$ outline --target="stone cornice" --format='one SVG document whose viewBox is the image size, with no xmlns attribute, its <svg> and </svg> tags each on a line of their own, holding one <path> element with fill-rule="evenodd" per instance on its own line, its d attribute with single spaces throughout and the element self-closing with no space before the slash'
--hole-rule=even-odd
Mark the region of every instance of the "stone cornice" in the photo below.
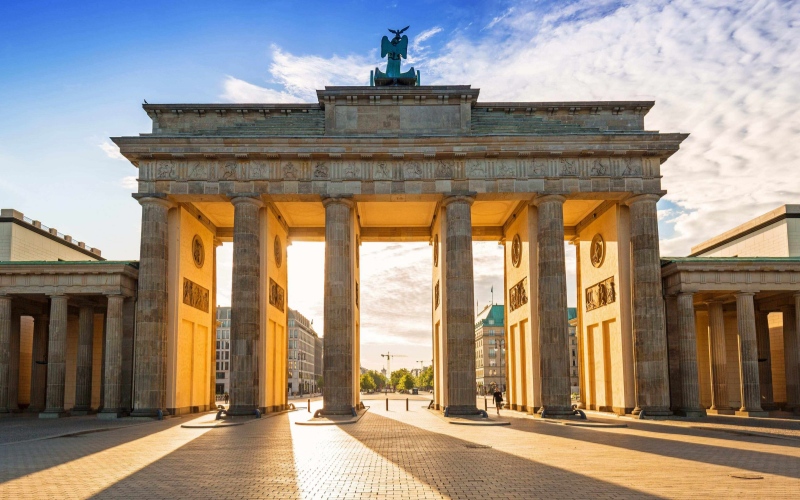
<svg viewBox="0 0 800 500">
<path fill-rule="evenodd" d="M 0 263 L 0 294 L 60 294 L 85 294 L 102 295 L 114 293 L 131 297 L 136 295 L 136 283 L 139 273 L 137 262 L 8 262 Z"/>
<path fill-rule="evenodd" d="M 671 295 L 681 292 L 727 291 L 734 292 L 785 291 L 800 290 L 800 258 L 773 258 L 769 259 L 747 258 L 722 258 L 718 259 L 702 258 L 662 259 L 662 281 L 666 295 Z"/>
</svg>

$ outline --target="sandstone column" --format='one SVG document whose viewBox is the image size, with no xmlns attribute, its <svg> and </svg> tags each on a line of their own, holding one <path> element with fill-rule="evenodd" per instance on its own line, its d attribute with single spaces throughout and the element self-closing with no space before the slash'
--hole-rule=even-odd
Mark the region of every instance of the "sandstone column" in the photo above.
<svg viewBox="0 0 800 500">
<path fill-rule="evenodd" d="M 134 339 L 134 383 L 133 410 L 130 416 L 143 417 L 155 417 L 161 412 L 166 415 L 166 367 L 167 343 L 166 339 L 168 294 L 167 290 L 168 242 L 168 212 L 172 204 L 164 198 L 152 195 L 134 195 L 142 206 L 142 220 L 136 320 L 136 333 Z"/>
<path fill-rule="evenodd" d="M 91 407 L 92 380 L 92 363 L 94 328 L 94 308 L 91 306 L 81 306 L 79 310 L 79 329 L 76 368 L 76 381 L 75 404 L 70 413 L 74 415 L 85 415 L 90 411 Z"/>
<path fill-rule="evenodd" d="M 684 416 L 690 417 L 705 416 L 705 412 L 700 403 L 696 335 L 695 313 L 694 306 L 694 294 L 690 292 L 682 292 L 677 295 L 677 320 L 679 351 L 680 360 L 679 364 L 680 368 L 681 397 L 678 413 Z"/>
<path fill-rule="evenodd" d="M 656 203 L 660 197 L 652 193 L 633 197 L 626 202 L 630 209 L 631 228 L 630 232 L 631 248 L 633 317 L 634 365 L 636 403 L 635 414 L 645 411 L 646 416 L 669 416 L 668 363 L 662 290 Z"/>
<path fill-rule="evenodd" d="M 795 305 L 782 308 L 783 316 L 784 351 L 785 361 L 786 395 L 787 399 L 786 410 L 791 411 L 800 411 L 800 343 L 798 340 L 798 319 L 800 319 L 800 295 L 794 295 Z"/>
<path fill-rule="evenodd" d="M 768 413 L 763 411 L 760 405 L 760 388 L 757 345 L 754 303 L 754 292 L 741 292 L 736 294 L 737 310 L 737 322 L 739 342 L 739 354 L 741 397 L 741 409 L 735 414 L 745 416 L 768 416 Z"/>
<path fill-rule="evenodd" d="M 758 354 L 761 407 L 767 411 L 775 409 L 773 392 L 772 377 L 772 371 L 770 345 L 768 317 L 769 311 L 756 311 L 756 331 Z"/>
<path fill-rule="evenodd" d="M 7 413 L 9 409 L 8 401 L 10 349 L 11 326 L 11 298 L 4 295 L 0 297 L 0 413 Z"/>
<path fill-rule="evenodd" d="M 8 412 L 19 412 L 18 400 L 19 398 L 19 375 L 21 320 L 20 316 L 18 312 L 12 311 L 11 330 L 9 345 L 9 365 L 8 384 Z"/>
<path fill-rule="evenodd" d="M 569 326 L 567 317 L 566 270 L 565 263 L 563 205 L 565 198 L 559 195 L 548 195 L 533 200 L 538 208 L 538 287 L 539 349 L 541 372 L 541 415 L 548 417 L 570 416 L 574 414 L 571 404 L 569 365 Z"/>
<path fill-rule="evenodd" d="M 355 221 L 353 212 L 354 202 L 345 198 L 327 198 L 323 200 L 326 217 L 325 239 L 324 334 L 324 369 L 323 414 L 351 414 L 355 405 L 353 356 L 355 333 L 353 292 L 354 288 L 353 261 L 355 243 L 351 238 Z"/>
<path fill-rule="evenodd" d="M 32 349 L 31 374 L 30 395 L 30 405 L 27 411 L 34 412 L 39 412 L 45 410 L 46 396 L 47 364 L 48 338 L 48 330 L 49 316 L 46 314 L 41 314 L 34 317 L 34 325 Z"/>
<path fill-rule="evenodd" d="M 104 358 L 103 410 L 98 414 L 98 418 L 115 418 L 121 415 L 122 409 L 121 397 L 122 373 L 123 310 L 124 295 L 108 295 L 108 303 L 106 317 L 106 324 Z"/>
<path fill-rule="evenodd" d="M 259 211 L 263 204 L 259 199 L 249 196 L 241 196 L 231 199 L 234 206 L 234 245 L 231 306 L 231 375 L 229 415 L 252 415 L 258 407 L 259 384 L 258 363 L 259 327 L 260 323 L 259 306 L 260 269 L 259 262 L 260 249 L 259 234 L 260 230 Z"/>
<path fill-rule="evenodd" d="M 709 330 L 709 347 L 711 370 L 711 381 L 712 405 L 709 412 L 725 414 L 733 414 L 730 404 L 727 383 L 727 373 L 726 350 L 723 310 L 723 304 L 719 302 L 708 302 Z"/>
<path fill-rule="evenodd" d="M 64 407 L 66 360 L 67 323 L 68 311 L 68 298 L 64 295 L 50 295 L 50 314 L 48 356 L 46 400 L 46 409 L 39 414 L 39 418 L 57 418 L 65 414 Z"/>
<path fill-rule="evenodd" d="M 447 373 L 448 415 L 466 415 L 477 414 L 475 370 L 474 293 L 471 210 L 474 198 L 470 196 L 456 195 L 445 197 L 442 203 L 446 213 L 445 222 L 445 274 L 444 313 L 446 317 L 447 332 L 446 337 L 447 361 Z"/>
</svg>

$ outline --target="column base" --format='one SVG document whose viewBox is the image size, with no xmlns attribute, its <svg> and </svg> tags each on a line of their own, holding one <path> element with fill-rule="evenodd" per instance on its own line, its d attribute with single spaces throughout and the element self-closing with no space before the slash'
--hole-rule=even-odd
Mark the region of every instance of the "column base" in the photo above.
<svg viewBox="0 0 800 500">
<path fill-rule="evenodd" d="M 769 412 L 761 410 L 762 411 L 756 410 L 741 410 L 734 411 L 736 416 L 751 417 L 759 417 L 763 418 L 769 416 Z"/>
<path fill-rule="evenodd" d="M 255 416 L 256 412 L 259 409 L 255 406 L 251 406 L 231 406 L 226 412 L 228 416 Z"/>
<path fill-rule="evenodd" d="M 641 408 L 637 407 L 632 410 L 632 415 L 637 416 L 641 419 L 661 418 L 673 416 L 673 412 L 667 407 L 647 407 Z"/>
<path fill-rule="evenodd" d="M 534 418 L 559 419 L 582 419 L 583 417 L 575 410 L 570 407 L 549 407 L 543 406 L 534 414 Z"/>
<path fill-rule="evenodd" d="M 97 418 L 101 420 L 111 420 L 121 418 L 127 414 L 123 411 L 118 409 L 105 409 L 97 413 Z"/>
<path fill-rule="evenodd" d="M 450 405 L 445 408 L 447 416 L 451 417 L 454 416 L 467 416 L 482 415 L 483 410 L 478 409 L 476 405 Z"/>
<path fill-rule="evenodd" d="M 330 416 L 339 416 L 346 415 L 351 416 L 355 413 L 357 413 L 355 407 L 351 407 L 341 408 L 326 408 L 324 407 L 320 410 L 318 410 L 318 415 L 323 417 Z M 316 418 L 317 413 L 315 413 Z"/>
<path fill-rule="evenodd" d="M 165 418 L 170 416 L 169 412 L 165 409 L 151 408 L 141 408 L 139 409 L 135 409 L 131 412 L 130 417 L 135 418 L 160 418 L 158 417 Z"/>
<path fill-rule="evenodd" d="M 66 411 L 62 410 L 46 410 L 39 413 L 38 418 L 43 419 L 54 419 L 61 418 L 69 416 Z"/>
<path fill-rule="evenodd" d="M 764 411 L 774 411 L 779 410 L 780 406 L 774 403 L 762 403 L 761 406 Z"/>
<path fill-rule="evenodd" d="M 707 416 L 706 410 L 701 408 L 679 408 L 673 413 L 678 416 L 690 418 L 705 417 Z"/>
<path fill-rule="evenodd" d="M 707 410 L 707 414 L 712 415 L 733 415 L 735 414 L 735 410 L 733 409 L 717 408 L 712 408 Z"/>
<path fill-rule="evenodd" d="M 68 411 L 71 416 L 84 416 L 94 412 L 93 411 L 92 409 L 88 407 L 75 407 Z"/>
</svg>

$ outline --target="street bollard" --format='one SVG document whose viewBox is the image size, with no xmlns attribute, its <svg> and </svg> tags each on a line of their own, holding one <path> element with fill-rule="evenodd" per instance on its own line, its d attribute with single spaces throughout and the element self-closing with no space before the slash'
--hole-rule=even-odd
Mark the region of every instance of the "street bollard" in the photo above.
<svg viewBox="0 0 800 500">
<path fill-rule="evenodd" d="M 389 407 L 389 401 L 387 396 L 386 401 L 386 411 L 388 411 Z"/>
<path fill-rule="evenodd" d="M 409 407 L 409 400 L 410 399 L 406 398 L 406 411 L 408 411 Z"/>
<path fill-rule="evenodd" d="M 485 411 L 488 411 L 488 406 L 486 397 L 484 395 L 484 406 Z"/>
<path fill-rule="evenodd" d="M 307 404 L 307 410 L 308 412 L 312 411 L 310 409 L 310 399 L 309 397 Z"/>
</svg>

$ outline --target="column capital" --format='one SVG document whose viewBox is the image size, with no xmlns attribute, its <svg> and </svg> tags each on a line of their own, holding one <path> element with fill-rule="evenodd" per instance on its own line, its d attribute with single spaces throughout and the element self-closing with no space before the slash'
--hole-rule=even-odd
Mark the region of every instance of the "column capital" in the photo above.
<svg viewBox="0 0 800 500">
<path fill-rule="evenodd" d="M 241 193 L 231 196 L 230 201 L 234 206 L 240 204 L 244 203 L 248 204 L 252 204 L 260 208 L 265 206 L 263 202 L 258 195 L 251 193 Z"/>
<path fill-rule="evenodd" d="M 350 208 L 352 208 L 355 206 L 355 202 L 353 201 L 351 196 L 328 196 L 322 198 L 322 203 L 324 207 L 334 204 L 341 204 L 345 205 Z"/>
<path fill-rule="evenodd" d="M 458 202 L 467 203 L 471 206 L 474 202 L 477 193 L 473 192 L 468 192 L 453 192 L 445 194 L 441 206 L 445 207 L 450 204 Z"/>
<path fill-rule="evenodd" d="M 624 200 L 623 203 L 628 206 L 632 205 L 639 202 L 648 201 L 658 202 L 666 192 L 662 193 L 658 193 L 636 194 L 631 196 Z"/>
<path fill-rule="evenodd" d="M 676 293 L 675 296 L 694 296 L 696 292 L 692 291 L 680 291 Z"/>
<path fill-rule="evenodd" d="M 736 292 L 735 295 L 736 297 L 745 296 L 756 296 L 754 295 L 758 292 L 746 291 L 738 291 L 740 292 Z"/>
<path fill-rule="evenodd" d="M 132 196 L 135 199 L 142 205 L 149 204 L 153 204 L 160 205 L 166 208 L 173 208 L 177 206 L 176 204 L 168 199 L 166 194 L 162 193 L 133 193 Z"/>
<path fill-rule="evenodd" d="M 529 203 L 537 207 L 543 203 L 552 202 L 558 202 L 561 204 L 565 203 L 566 197 L 560 194 L 545 194 L 547 195 L 535 196 Z"/>
</svg>

